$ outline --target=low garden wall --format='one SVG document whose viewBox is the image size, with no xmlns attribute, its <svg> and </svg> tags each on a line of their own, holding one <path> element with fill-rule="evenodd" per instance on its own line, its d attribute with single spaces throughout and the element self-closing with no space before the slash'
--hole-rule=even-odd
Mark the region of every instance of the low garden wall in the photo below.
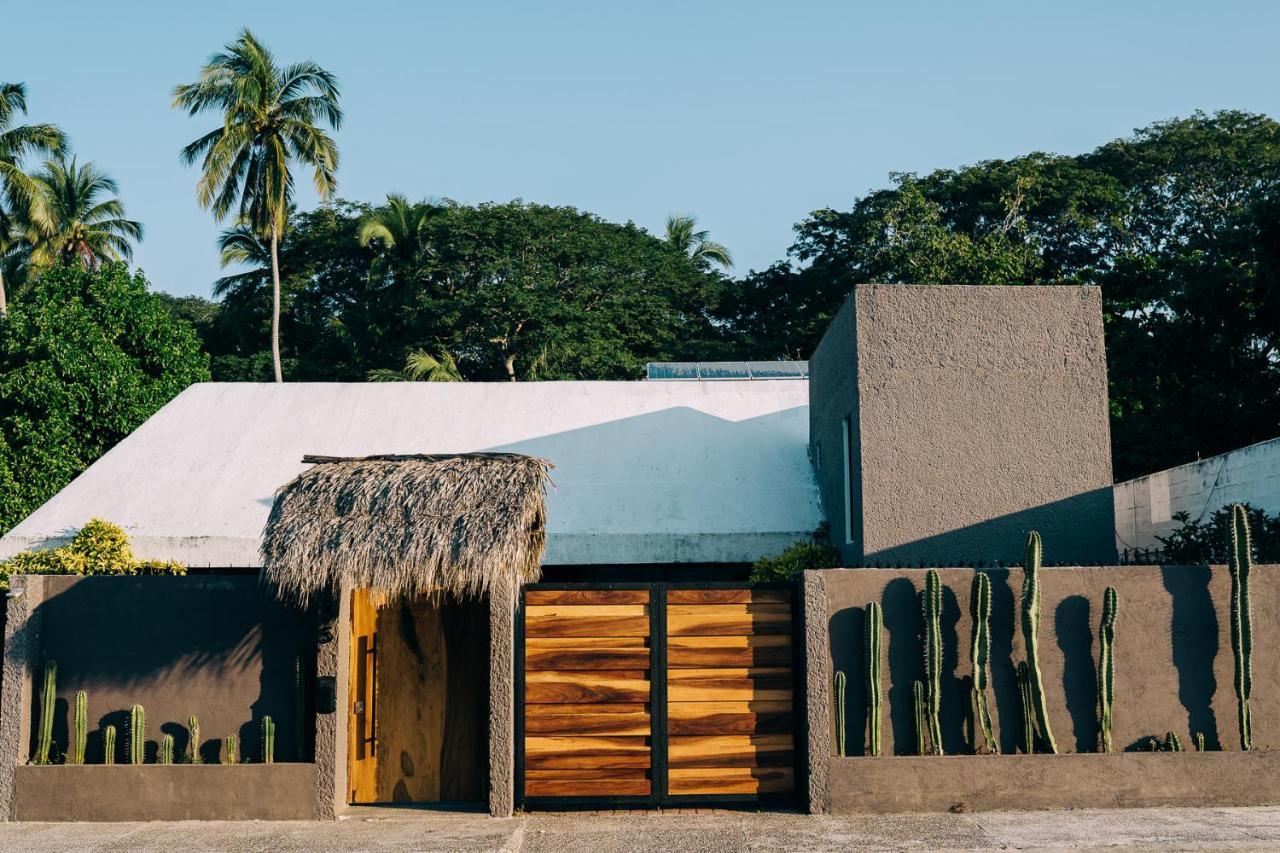
<svg viewBox="0 0 1280 853">
<path fill-rule="evenodd" d="M 970 656 L 972 569 L 941 569 L 942 597 L 941 757 L 916 757 L 913 682 L 924 679 L 920 595 L 927 574 L 921 569 L 840 569 L 805 572 L 810 808 L 814 811 L 896 811 L 949 808 L 962 801 L 975 808 L 1074 807 L 1192 802 L 1222 805 L 1280 801 L 1280 759 L 1266 750 L 1280 746 L 1280 568 L 1260 564 L 1252 574 L 1253 753 L 1241 753 L 1230 634 L 1230 575 L 1223 566 L 1042 568 L 1040 656 L 1048 712 L 1060 752 L 1077 755 L 1023 755 L 1022 704 L 1013 669 L 1026 656 L 1016 617 L 1023 575 L 1019 568 L 983 569 L 992 586 L 989 701 L 1000 756 L 975 755 Z M 1096 754 L 1099 726 L 1097 691 L 1098 630 L 1104 589 L 1115 586 L 1120 603 L 1115 632 L 1113 743 L 1122 754 Z M 881 666 L 884 703 L 881 758 L 866 756 L 867 687 L 865 606 L 872 601 L 883 607 Z M 1150 742 L 1173 730 L 1189 752 L 1149 754 Z M 846 678 L 843 713 L 837 714 L 833 676 L 840 671 Z M 847 757 L 837 757 L 840 719 Z M 1206 753 L 1193 753 L 1197 733 L 1203 735 Z"/>
</svg>

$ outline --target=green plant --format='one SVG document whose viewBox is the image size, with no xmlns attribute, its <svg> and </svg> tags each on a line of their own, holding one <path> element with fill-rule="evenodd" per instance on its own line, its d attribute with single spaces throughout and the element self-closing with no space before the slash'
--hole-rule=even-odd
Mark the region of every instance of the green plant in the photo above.
<svg viewBox="0 0 1280 853">
<path fill-rule="evenodd" d="M 72 751 L 68 761 L 73 764 L 80 765 L 85 763 L 85 753 L 87 741 L 87 692 L 81 689 L 76 695 L 73 717 L 73 740 Z"/>
<path fill-rule="evenodd" d="M 225 739 L 225 755 L 224 764 L 237 764 L 239 759 L 238 750 L 238 737 L 234 734 L 229 734 Z"/>
<path fill-rule="evenodd" d="M 174 751 L 174 737 L 170 734 L 164 734 L 161 739 L 159 746 L 157 759 L 159 764 L 166 765 L 170 765 L 173 763 Z"/>
<path fill-rule="evenodd" d="M 262 756 L 263 763 L 274 763 L 274 758 L 275 738 L 276 728 L 271 716 L 264 716 L 261 722 Z"/>
<path fill-rule="evenodd" d="M 1247 513 L 1241 504 L 1233 504 L 1231 508 L 1229 567 L 1232 582 L 1231 623 L 1231 639 L 1234 658 L 1234 686 L 1238 701 L 1238 716 L 1242 751 L 1252 749 L 1250 702 L 1252 681 L 1251 664 L 1251 609 L 1249 583 L 1252 566 L 1251 532 Z"/>
<path fill-rule="evenodd" d="M 1099 641 L 1100 647 L 1098 671 L 1099 729 L 1099 749 L 1106 753 L 1113 752 L 1113 739 L 1112 734 L 1114 690 L 1114 648 L 1115 624 L 1118 608 L 1118 594 L 1114 587 L 1108 586 L 1104 592 L 1103 608 L 1099 630 Z"/>
<path fill-rule="evenodd" d="M 752 582 L 786 581 L 806 570 L 835 568 L 840 565 L 841 559 L 838 550 L 826 541 L 826 525 L 816 530 L 811 540 L 798 540 L 777 556 L 761 558 L 753 564 L 750 578 Z"/>
<path fill-rule="evenodd" d="M 48 661 L 45 666 L 40 709 L 37 751 L 34 763 L 38 765 L 46 765 L 51 763 L 52 743 L 52 728 L 55 705 L 56 691 L 57 665 L 55 661 Z"/>
<path fill-rule="evenodd" d="M 1179 737 L 1175 732 L 1169 731 L 1166 735 L 1165 739 L 1162 745 L 1162 751 L 1177 752 L 1182 752 L 1183 748 Z"/>
<path fill-rule="evenodd" d="M 201 737 L 200 734 L 200 727 L 198 719 L 195 715 L 191 715 L 188 722 L 189 740 L 189 763 L 196 765 L 203 764 L 200 752 Z"/>
<path fill-rule="evenodd" d="M 1202 752 L 1206 751 L 1204 732 L 1196 732 L 1194 735 L 1195 750 L 1198 752 Z"/>
<path fill-rule="evenodd" d="M 1030 692 L 1038 734 L 1048 752 L 1055 755 L 1058 750 L 1050 724 L 1040 664 L 1038 639 L 1041 611 L 1040 573 L 1043 556 L 1041 537 L 1035 530 L 1029 536 L 1025 555 L 1021 607 L 1021 627 L 1027 659 Z"/>
<path fill-rule="evenodd" d="M 927 729 L 925 706 L 924 686 L 921 681 L 917 680 L 913 682 L 913 702 L 915 725 L 916 747 L 916 755 L 927 755 L 926 733 Z"/>
<path fill-rule="evenodd" d="M 115 725 L 107 725 L 104 729 L 103 735 L 104 739 L 104 764 L 111 765 L 115 764 L 117 731 Z"/>
<path fill-rule="evenodd" d="M 845 710 L 846 692 L 846 677 L 844 671 L 836 671 L 834 678 L 835 704 L 835 727 L 837 755 L 841 757 L 846 756 L 846 714 Z"/>
<path fill-rule="evenodd" d="M 1194 565 L 1227 563 L 1230 558 L 1233 509 L 1229 504 L 1218 509 L 1203 521 L 1192 520 L 1189 514 L 1184 511 L 1173 514 L 1172 519 L 1180 525 L 1166 537 L 1157 537 L 1161 543 L 1161 561 L 1167 564 Z M 1270 516 L 1265 510 L 1242 503 L 1249 524 L 1254 560 L 1263 563 L 1280 561 L 1280 513 Z"/>
<path fill-rule="evenodd" d="M 872 756 L 880 756 L 882 747 L 882 715 L 883 693 L 881 670 L 883 626 L 882 609 L 880 603 L 872 602 L 866 606 L 866 644 L 867 702 L 868 736 L 868 754 Z"/>
<path fill-rule="evenodd" d="M 1029 671 L 1026 662 L 1018 662 L 1015 672 L 1015 677 L 1019 693 L 1023 727 L 1023 749 L 1026 754 L 1034 754 L 1034 713 L 1032 707 L 1032 700 Z"/>
<path fill-rule="evenodd" d="M 0 579 L 4 588 L 8 588 L 8 578 L 13 575 L 26 574 L 61 574 L 84 575 L 115 574 L 157 574 L 186 575 L 186 567 L 175 561 L 137 561 L 134 557 L 126 535 L 120 526 L 95 518 L 89 520 L 66 545 L 51 549 L 22 552 L 0 564 Z"/>
<path fill-rule="evenodd" d="M 942 755 L 940 720 L 941 679 L 942 665 L 942 648 L 940 624 L 941 606 L 941 585 L 939 572 L 931 568 L 926 574 L 924 591 L 922 597 L 922 612 L 924 641 L 925 701 L 931 753 L 937 755 Z"/>
<path fill-rule="evenodd" d="M 130 712 L 129 733 L 130 763 L 136 765 L 144 764 L 145 757 L 145 710 L 141 704 L 134 704 Z"/>
<path fill-rule="evenodd" d="M 983 745 L 981 750 L 988 754 L 998 754 L 999 748 L 995 736 L 987 695 L 989 681 L 991 590 L 990 577 L 982 572 L 975 573 L 971 599 L 972 621 L 971 654 L 972 688 L 975 720 L 983 738 Z"/>
</svg>

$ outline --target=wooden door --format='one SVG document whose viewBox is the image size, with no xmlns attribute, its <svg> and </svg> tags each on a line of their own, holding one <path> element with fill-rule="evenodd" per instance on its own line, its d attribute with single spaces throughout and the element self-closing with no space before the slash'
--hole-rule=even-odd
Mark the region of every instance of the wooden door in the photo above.
<svg viewBox="0 0 1280 853">
<path fill-rule="evenodd" d="M 378 634 L 377 617 L 380 596 L 370 589 L 356 589 L 351 592 L 351 647 L 349 677 L 350 691 L 348 710 L 348 775 L 349 803 L 377 803 L 377 738 L 376 723 Z"/>
</svg>

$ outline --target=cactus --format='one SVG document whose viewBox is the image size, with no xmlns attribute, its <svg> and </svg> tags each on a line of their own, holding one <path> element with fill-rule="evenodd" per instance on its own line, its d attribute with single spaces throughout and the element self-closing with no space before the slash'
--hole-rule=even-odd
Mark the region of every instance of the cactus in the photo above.
<svg viewBox="0 0 1280 853">
<path fill-rule="evenodd" d="M 238 750 L 238 737 L 234 734 L 230 734 L 225 739 L 225 755 L 224 764 L 237 764 L 239 759 Z"/>
<path fill-rule="evenodd" d="M 1034 725 L 1030 679 L 1026 662 L 1019 662 L 1015 671 L 1015 678 L 1018 688 L 1022 713 L 1023 731 L 1023 749 L 1026 754 L 1033 754 L 1035 745 L 1034 738 Z"/>
<path fill-rule="evenodd" d="M 913 682 L 913 697 L 916 743 L 916 755 L 927 755 L 926 744 L 926 719 L 924 689 L 922 682 L 918 680 Z"/>
<path fill-rule="evenodd" d="M 170 765 L 173 763 L 174 749 L 174 737 L 170 734 L 164 734 L 159 745 L 158 756 L 158 763 L 164 765 Z"/>
<path fill-rule="evenodd" d="M 1163 751 L 1176 752 L 1182 752 L 1183 748 L 1179 737 L 1174 731 L 1167 732 L 1162 748 Z"/>
<path fill-rule="evenodd" d="M 1050 725 L 1040 665 L 1038 640 L 1041 596 L 1039 575 L 1043 556 L 1041 537 L 1035 530 L 1029 534 L 1024 563 L 1024 575 L 1021 606 L 1021 626 L 1027 659 L 1030 695 L 1034 711 L 1035 723 L 1041 740 L 1050 754 L 1058 753 L 1056 742 Z"/>
<path fill-rule="evenodd" d="M 145 755 L 145 709 L 140 704 L 134 704 L 130 712 L 129 735 L 130 763 L 136 765 L 144 764 Z"/>
<path fill-rule="evenodd" d="M 69 763 L 80 765 L 85 764 L 85 753 L 87 742 L 87 692 L 81 689 L 76 695 L 73 717 L 73 738 L 72 751 L 69 757 Z"/>
<path fill-rule="evenodd" d="M 1246 751 L 1252 748 L 1251 718 L 1249 705 L 1252 684 L 1251 661 L 1251 611 L 1249 581 L 1252 565 L 1251 535 L 1246 511 L 1239 503 L 1231 506 L 1231 524 L 1229 558 L 1229 569 L 1232 583 L 1231 620 L 1231 639 L 1234 658 L 1234 685 L 1237 698 L 1241 748 Z"/>
<path fill-rule="evenodd" d="M 1118 605 L 1118 596 L 1115 588 L 1110 586 L 1105 589 L 1102 614 L 1099 630 L 1100 649 L 1098 670 L 1099 730 L 1099 750 L 1105 753 L 1113 752 L 1113 739 L 1112 735 L 1114 688 L 1114 634 Z"/>
<path fill-rule="evenodd" d="M 1198 752 L 1202 752 L 1206 751 L 1204 732 L 1197 732 L 1194 734 L 1195 750 Z"/>
<path fill-rule="evenodd" d="M 844 671 L 837 671 L 834 678 L 835 704 L 835 727 L 837 755 L 841 757 L 846 757 L 845 709 L 846 677 Z"/>
<path fill-rule="evenodd" d="M 274 763 L 275 731 L 276 728 L 274 722 L 270 716 L 264 716 L 261 722 L 262 756 L 263 763 Z"/>
<path fill-rule="evenodd" d="M 200 744 L 201 742 L 199 720 L 195 715 L 191 715 L 188 720 L 189 742 L 189 763 L 196 765 L 202 764 L 200 752 Z"/>
<path fill-rule="evenodd" d="M 56 687 L 57 665 L 55 661 L 48 661 L 45 666 L 41 698 L 37 753 L 34 763 L 38 765 L 46 765 L 51 763 L 52 743 L 52 730 L 56 693 Z"/>
<path fill-rule="evenodd" d="M 294 736 L 296 760 L 301 761 L 305 760 L 305 686 L 302 657 L 295 657 L 294 676 Z"/>
<path fill-rule="evenodd" d="M 924 648 L 925 688 L 925 709 L 930 741 L 931 754 L 942 755 L 942 745 L 940 723 L 940 707 L 942 656 L 942 647 L 940 625 L 941 603 L 941 589 L 940 576 L 936 570 L 931 569 L 926 573 L 925 588 L 922 598 L 922 614 L 925 639 Z"/>
<path fill-rule="evenodd" d="M 881 673 L 883 625 L 882 609 L 880 603 L 872 602 L 866 606 L 866 646 L 868 746 L 868 754 L 874 757 L 881 756 L 882 740 L 882 715 L 883 693 Z"/>
<path fill-rule="evenodd" d="M 115 725 L 107 725 L 104 729 L 104 764 L 111 765 L 115 764 L 117 731 Z"/>
<path fill-rule="evenodd" d="M 972 688 L 975 720 L 983 738 L 983 745 L 981 750 L 975 745 L 975 751 L 982 751 L 988 754 L 997 754 L 999 749 L 994 732 L 987 696 L 990 650 L 990 632 L 989 623 L 991 608 L 991 592 L 990 579 L 985 573 L 976 572 L 974 581 L 971 604 L 973 627 L 971 641 Z"/>
</svg>

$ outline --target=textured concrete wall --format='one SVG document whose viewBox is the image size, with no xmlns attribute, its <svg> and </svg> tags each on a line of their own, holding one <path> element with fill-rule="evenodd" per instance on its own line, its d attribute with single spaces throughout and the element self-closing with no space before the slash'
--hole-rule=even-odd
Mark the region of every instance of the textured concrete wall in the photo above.
<svg viewBox="0 0 1280 853">
<path fill-rule="evenodd" d="M 1144 747 L 1146 738 L 1175 730 L 1189 747 L 1193 732 L 1203 732 L 1209 749 L 1239 749 L 1229 623 L 1230 576 L 1224 567 L 1167 566 L 1153 567 L 1045 568 L 1042 576 L 1041 663 L 1051 721 L 1060 752 L 1093 752 L 1098 728 L 1096 688 L 1097 633 L 1103 592 L 1108 585 L 1117 588 L 1119 601 L 1115 646 L 1114 742 L 1119 749 Z M 849 755 L 863 754 L 866 727 L 865 604 L 877 600 L 885 609 L 881 683 L 884 691 L 883 754 L 914 751 L 911 684 L 922 677 L 919 597 L 925 577 L 922 570 L 840 569 L 823 571 L 829 631 L 828 663 L 847 675 L 846 732 Z M 1022 716 L 1012 668 L 1025 656 L 1016 617 L 1023 574 L 1017 568 L 984 570 L 992 579 L 990 701 L 1001 752 L 1020 750 Z M 966 718 L 969 709 L 970 599 L 974 571 L 944 568 L 942 630 L 944 650 L 941 711 L 943 743 L 947 754 L 971 750 Z M 1258 566 L 1251 583 L 1254 640 L 1252 713 L 1254 745 L 1261 750 L 1280 746 L 1280 566 Z M 834 709 L 828 704 L 825 726 L 833 727 Z"/>
<path fill-rule="evenodd" d="M 813 452 L 822 456 L 818 476 L 834 539 L 849 565 L 905 562 L 958 563 L 1017 560 L 1029 528 L 1045 535 L 1048 559 L 1055 562 L 1105 563 L 1114 561 L 1106 371 L 1099 291 L 1090 287 L 865 286 L 858 286 L 810 361 Z M 853 536 L 843 537 L 843 464 L 839 422 L 846 404 L 852 411 Z M 850 370 L 856 374 L 856 390 L 848 388 Z"/>
<path fill-rule="evenodd" d="M 16 576 L 11 578 L 4 642 L 3 677 L 0 681 L 0 821 L 12 820 L 16 794 L 15 769 L 27 762 L 32 703 L 32 682 L 31 673 L 39 654 L 40 626 L 39 606 L 43 596 L 45 578 Z"/>
<path fill-rule="evenodd" d="M 1173 519 L 1174 513 L 1185 512 L 1194 520 L 1206 519 L 1215 511 L 1236 502 L 1248 503 L 1271 514 L 1280 514 L 1280 437 L 1215 456 L 1116 484 L 1114 490 L 1116 546 L 1118 550 L 1161 548 L 1158 537 L 1166 537 L 1179 525 Z"/>
<path fill-rule="evenodd" d="M 489 714 L 489 773 L 490 781 L 489 798 L 490 814 L 495 817 L 510 817 L 514 808 L 515 755 L 514 700 L 515 623 L 518 598 L 518 585 L 513 584 L 493 584 L 489 592 L 491 644 Z"/>
<path fill-rule="evenodd" d="M 833 753 L 831 715 L 833 676 L 827 610 L 827 595 L 824 582 L 825 572 L 807 571 L 802 578 L 805 653 L 807 664 L 805 692 L 807 751 L 807 805 L 810 814 L 823 814 L 829 812 L 829 770 Z"/>
<path fill-rule="evenodd" d="M 318 704 L 316 713 L 314 796 L 317 819 L 335 819 L 337 814 L 348 802 L 347 767 L 350 646 L 350 588 L 344 586 L 327 603 L 319 621 L 316 666 L 318 681 L 332 684 L 332 707 Z"/>
</svg>

